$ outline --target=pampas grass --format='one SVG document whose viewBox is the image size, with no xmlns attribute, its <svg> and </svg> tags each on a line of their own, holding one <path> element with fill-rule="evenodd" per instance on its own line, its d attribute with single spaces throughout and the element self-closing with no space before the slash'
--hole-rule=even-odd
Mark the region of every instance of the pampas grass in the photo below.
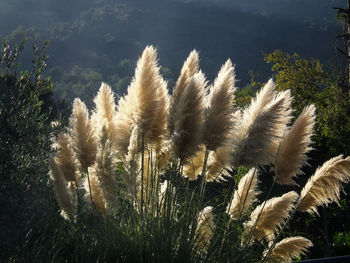
<svg viewBox="0 0 350 263">
<path fill-rule="evenodd" d="M 244 231 L 242 239 L 242 243 L 250 242 L 249 238 L 255 239 L 260 241 L 264 239 L 270 240 L 273 239 L 275 231 L 283 224 L 288 217 L 290 212 L 294 208 L 294 204 L 298 197 L 299 196 L 296 192 L 292 191 L 285 194 L 280 197 L 275 197 L 270 199 L 264 204 L 257 206 L 250 216 L 250 220 L 244 223 Z"/>
<path fill-rule="evenodd" d="M 63 174 L 66 181 L 73 181 L 77 183 L 79 176 L 77 176 L 76 172 L 77 172 L 74 154 L 72 148 L 71 143 L 71 139 L 69 135 L 65 133 L 61 133 L 55 141 L 53 145 L 53 148 L 57 151 L 55 155 L 54 160 L 57 166 L 59 167 Z"/>
<path fill-rule="evenodd" d="M 95 136 L 99 138 L 101 131 L 102 127 L 107 127 L 107 137 L 112 143 L 117 140 L 118 134 L 116 124 L 116 107 L 114 99 L 114 95 L 110 86 L 109 87 L 106 83 L 102 83 L 100 88 L 94 100 L 95 104 L 95 109 L 91 118 L 94 128 L 97 133 Z M 106 123 L 102 126 L 101 123 Z"/>
<path fill-rule="evenodd" d="M 92 125 L 89 119 L 89 114 L 87 109 L 84 103 L 79 99 L 75 99 L 73 103 L 73 111 L 72 115 L 70 119 L 70 134 L 72 138 L 72 145 L 73 149 L 80 164 L 80 167 L 83 172 L 87 172 L 89 167 L 94 163 L 96 157 L 97 145 Z"/>
<path fill-rule="evenodd" d="M 314 213 L 318 214 L 317 210 L 317 206 L 321 206 L 323 205 L 328 206 L 328 204 L 334 202 L 338 203 L 340 196 L 340 192 L 343 188 L 341 183 L 348 183 L 350 180 L 350 157 L 345 158 L 341 155 L 333 158 L 324 163 L 321 167 L 317 169 L 315 173 L 308 181 L 302 190 L 300 196 L 297 206 L 297 209 L 300 211 L 307 212 L 311 214 Z"/>
<path fill-rule="evenodd" d="M 199 72 L 194 75 L 189 81 L 189 82 L 181 96 L 178 104 L 172 117 L 174 120 L 174 131 L 170 135 L 170 139 L 174 155 L 181 160 L 191 157 L 199 148 L 201 140 L 201 131 L 204 117 L 203 114 L 205 93 L 206 81 L 203 73 Z"/>
<path fill-rule="evenodd" d="M 203 209 L 200 213 L 198 219 L 198 223 L 197 228 L 195 234 L 195 249 L 200 253 L 206 253 L 208 247 L 214 231 L 216 226 L 215 225 L 213 216 L 212 211 L 212 207 L 208 206 Z"/>
<path fill-rule="evenodd" d="M 61 214 L 65 219 L 70 220 L 74 220 L 77 210 L 77 198 L 75 186 L 75 183 L 72 181 L 67 182 L 64 175 L 62 171 L 53 158 L 50 158 L 50 177 L 53 183 L 56 196 L 56 200 L 57 200 L 61 210 Z"/>
<path fill-rule="evenodd" d="M 112 89 L 103 82 L 95 99 L 95 106 L 91 119 L 84 103 L 77 98 L 74 102 L 68 132 L 60 134 L 53 145 L 57 151 L 50 162 L 51 169 L 50 174 L 62 216 L 71 222 L 85 224 L 83 228 L 75 227 L 70 236 L 84 228 L 88 233 L 82 240 L 87 243 L 92 254 L 101 245 L 103 252 L 102 261 L 128 261 L 136 259 L 149 262 L 193 262 L 226 262 L 289 261 L 304 254 L 312 244 L 309 240 L 299 237 L 280 239 L 289 222 L 297 211 L 317 213 L 317 206 L 339 201 L 342 184 L 350 181 L 350 157 L 344 158 L 340 155 L 330 160 L 317 170 L 299 194 L 293 190 L 278 197 L 269 197 L 277 184 L 295 184 L 293 178 L 302 173 L 302 167 L 306 164 L 315 118 L 315 106 L 307 106 L 291 127 L 291 91 L 276 92 L 274 82 L 270 79 L 244 111 L 236 110 L 233 104 L 235 79 L 234 68 L 230 60 L 222 66 L 214 83 L 209 84 L 198 66 L 199 57 L 197 51 L 192 51 L 183 66 L 171 98 L 168 94 L 167 84 L 160 75 L 156 49 L 148 45 L 138 61 L 134 77 L 128 88 L 128 94 L 121 98 L 116 108 Z M 268 176 L 266 172 L 273 163 L 275 176 L 267 194 L 260 195 L 258 176 Z M 109 230 L 113 228 L 120 243 L 113 244 L 119 253 L 115 258 L 114 250 L 106 250 L 104 244 L 100 244 L 101 236 L 115 236 Z M 225 190 L 218 193 L 214 186 L 220 186 Z M 77 199 L 86 201 L 78 208 Z M 246 168 L 250 168 L 246 175 L 241 177 Z M 78 166 L 82 174 L 75 172 Z"/>
<path fill-rule="evenodd" d="M 233 103 L 235 90 L 234 86 L 235 82 L 234 67 L 229 59 L 222 67 L 215 80 L 213 86 L 211 86 L 209 95 L 207 99 L 207 105 L 205 111 L 205 118 L 203 128 L 203 141 L 209 151 L 214 151 L 221 146 L 223 146 L 228 139 L 228 135 L 234 125 L 232 116 L 234 109 Z"/>
<path fill-rule="evenodd" d="M 313 148 L 310 147 L 311 141 L 311 137 L 313 133 L 313 129 L 315 122 L 315 105 L 310 105 L 304 109 L 291 127 L 285 134 L 280 144 L 277 158 L 275 168 L 276 178 L 276 182 L 280 184 L 296 185 L 295 180 L 294 182 L 293 177 L 303 173 L 301 169 L 303 165 L 307 164 L 307 158 L 306 154 Z"/>
<path fill-rule="evenodd" d="M 249 107 L 243 114 L 243 116 L 239 126 L 241 130 L 239 134 L 235 136 L 234 145 L 234 149 L 233 164 L 236 166 L 242 165 L 249 168 L 254 167 L 258 164 L 269 164 L 274 162 L 276 151 L 275 142 L 281 135 L 290 118 L 290 110 L 289 108 L 291 100 L 289 91 L 286 91 L 279 94 L 268 103 L 266 96 L 258 96 L 259 100 L 253 101 L 256 110 L 254 111 Z M 255 117 L 253 121 L 246 121 L 248 114 Z M 261 103 L 267 103 L 263 108 Z M 269 89 L 265 88 L 272 93 L 270 87 Z M 267 85 L 268 88 L 273 85 Z M 259 112 L 256 111 L 260 108 Z"/>
<path fill-rule="evenodd" d="M 303 237 L 298 236 L 296 237 L 292 237 L 286 238 L 277 243 L 276 245 L 269 256 L 267 260 L 267 262 L 290 262 L 294 259 L 300 258 L 300 256 L 305 255 L 306 252 L 309 247 L 313 246 L 312 242 L 309 240 Z M 264 254 L 266 254 L 266 250 Z"/>
<path fill-rule="evenodd" d="M 233 199 L 229 204 L 227 208 L 227 213 L 230 215 L 231 219 L 237 220 L 243 215 L 247 213 L 248 210 L 253 203 L 257 201 L 256 197 L 260 193 L 257 189 L 258 181 L 257 175 L 257 171 L 255 168 L 251 168 L 245 176 L 241 178 L 238 185 L 238 189 L 234 193 Z"/>
</svg>

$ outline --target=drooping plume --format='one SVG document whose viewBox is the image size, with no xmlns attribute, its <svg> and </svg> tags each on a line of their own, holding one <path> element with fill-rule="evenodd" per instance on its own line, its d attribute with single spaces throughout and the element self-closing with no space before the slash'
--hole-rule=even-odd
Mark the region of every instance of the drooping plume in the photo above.
<svg viewBox="0 0 350 263">
<path fill-rule="evenodd" d="M 116 140 L 118 136 L 116 124 L 116 108 L 114 95 L 112 90 L 110 86 L 102 82 L 101 86 L 94 100 L 95 104 L 95 108 L 94 112 L 92 116 L 92 120 L 94 127 L 97 132 L 96 137 L 100 137 L 101 130 L 104 125 L 101 124 L 104 123 L 107 129 L 108 138 L 111 142 L 113 144 Z"/>
<path fill-rule="evenodd" d="M 342 183 L 348 183 L 350 180 L 350 156 L 344 159 L 342 155 L 333 158 L 324 163 L 321 167 L 317 169 L 314 175 L 309 179 L 307 183 L 302 190 L 300 196 L 297 206 L 297 209 L 300 211 L 307 212 L 311 214 L 315 213 L 318 214 L 317 210 L 317 206 L 321 206 L 323 205 L 328 206 L 328 204 L 334 202 L 338 203 L 340 196 L 340 192 L 343 188 Z"/>
<path fill-rule="evenodd" d="M 209 206 L 203 209 L 200 213 L 198 220 L 197 228 L 195 234 L 195 247 L 197 251 L 201 253 L 205 253 L 207 251 L 216 226 L 215 227 L 214 218 L 212 212 L 213 207 Z"/>
<path fill-rule="evenodd" d="M 248 167 L 248 168 L 257 166 L 259 164 L 266 165 L 274 162 L 276 156 L 278 143 L 291 117 L 290 116 L 291 112 L 290 107 L 291 100 L 290 91 L 285 91 L 280 93 L 261 109 L 261 105 L 257 104 L 255 108 L 260 109 L 259 112 L 252 111 L 249 107 L 243 114 L 242 120 L 238 126 L 240 130 L 234 137 L 233 147 L 234 149 L 233 163 L 235 166 L 242 165 Z M 251 121 L 246 120 L 248 115 L 255 118 Z M 265 100 L 255 100 L 266 102 L 266 97 Z"/>
<path fill-rule="evenodd" d="M 257 189 L 258 180 L 257 175 L 257 171 L 254 167 L 248 171 L 248 173 L 243 177 L 242 177 L 238 185 L 238 189 L 234 192 L 234 196 L 232 200 L 231 204 L 229 204 L 227 208 L 227 212 L 231 218 L 235 220 L 246 213 L 250 206 L 256 201 L 257 201 L 256 196 L 260 193 Z"/>
<path fill-rule="evenodd" d="M 71 144 L 71 139 L 69 135 L 64 133 L 60 133 L 55 141 L 54 145 L 53 143 L 53 148 L 57 150 L 57 151 L 54 158 L 56 164 L 58 165 L 62 172 L 66 181 L 73 181 L 77 183 L 78 176 L 76 174 L 76 168 L 74 155 Z"/>
<path fill-rule="evenodd" d="M 296 237 L 292 237 L 286 238 L 277 243 L 273 249 L 267 260 L 267 262 L 279 262 L 283 263 L 292 262 L 294 258 L 295 259 L 299 258 L 306 253 L 309 247 L 313 246 L 312 242 L 309 240 L 303 237 L 298 236 Z M 268 250 L 268 249 L 264 252 L 264 256 L 265 256 Z"/>
<path fill-rule="evenodd" d="M 80 167 L 83 172 L 87 172 L 89 166 L 90 166 L 94 163 L 96 156 L 97 146 L 96 141 L 92 127 L 89 117 L 88 111 L 84 103 L 79 99 L 75 99 L 73 103 L 73 111 L 72 115 L 70 119 L 70 134 L 72 139 L 72 143 L 73 149 L 80 164 Z"/>
<path fill-rule="evenodd" d="M 169 112 L 168 125 L 168 129 L 170 134 L 173 134 L 175 127 L 175 121 L 174 117 L 175 117 L 179 102 L 182 95 L 191 78 L 199 71 L 199 56 L 197 51 L 193 50 L 188 57 L 183 66 L 172 95 L 171 100 Z"/>
<path fill-rule="evenodd" d="M 208 150 L 215 151 L 219 147 L 225 144 L 228 138 L 228 135 L 233 126 L 233 120 L 232 115 L 234 110 L 233 103 L 235 87 L 234 89 L 235 79 L 234 68 L 230 60 L 226 60 L 228 61 L 223 65 L 214 82 L 214 84 L 210 89 L 210 93 L 207 99 L 207 103 L 205 111 L 205 117 L 203 129 L 203 141 Z"/>
<path fill-rule="evenodd" d="M 280 197 L 275 197 L 267 200 L 264 207 L 264 203 L 255 208 L 255 210 L 251 213 L 250 220 L 244 223 L 244 232 L 242 238 L 242 243 L 248 242 L 248 238 L 252 235 L 251 241 L 255 240 L 259 241 L 265 239 L 269 240 L 273 237 L 275 232 L 285 221 L 288 217 L 290 212 L 294 207 L 294 203 L 298 197 L 298 193 L 292 191 L 285 194 Z M 259 217 L 258 223 L 256 222 Z M 254 227 L 256 223 L 256 227 Z"/>
<path fill-rule="evenodd" d="M 170 135 L 170 139 L 174 155 L 183 160 L 193 155 L 198 149 L 201 139 L 201 132 L 203 121 L 203 113 L 206 81 L 203 73 L 199 72 L 194 75 L 190 80 L 183 93 L 181 96 L 173 117 L 174 121 L 174 129 Z"/>
<path fill-rule="evenodd" d="M 50 158 L 50 178 L 53 182 L 55 195 L 56 195 L 56 199 L 61 209 L 61 215 L 67 220 L 74 220 L 77 210 L 77 198 L 75 182 L 71 181 L 67 182 L 64 175 L 62 171 L 53 158 Z"/>
<path fill-rule="evenodd" d="M 304 109 L 291 127 L 286 133 L 282 139 L 278 153 L 277 158 L 275 169 L 276 177 L 276 182 L 280 184 L 297 185 L 293 179 L 296 175 L 303 174 L 301 167 L 307 163 L 307 158 L 306 154 L 311 150 L 310 144 L 312 143 L 311 138 L 313 133 L 313 129 L 315 122 L 315 109 L 314 105 L 310 105 Z"/>
</svg>

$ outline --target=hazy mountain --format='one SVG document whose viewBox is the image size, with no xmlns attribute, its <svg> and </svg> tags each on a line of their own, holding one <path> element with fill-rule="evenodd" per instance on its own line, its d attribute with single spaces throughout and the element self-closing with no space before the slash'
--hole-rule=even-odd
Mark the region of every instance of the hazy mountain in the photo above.
<svg viewBox="0 0 350 263">
<path fill-rule="evenodd" d="M 242 86 L 249 82 L 248 70 L 253 69 L 263 79 L 270 77 L 269 67 L 263 61 L 262 52 L 270 52 L 277 48 L 289 52 L 295 52 L 307 57 L 316 57 L 327 63 L 335 53 L 335 36 L 341 32 L 341 25 L 334 20 L 335 11 L 330 8 L 335 5 L 346 5 L 342 1 L 302 0 L 252 0 L 248 1 L 208 0 L 179 1 L 171 0 L 86 0 L 82 1 L 62 0 L 1 0 L 0 5 L 0 35 L 15 42 L 27 37 L 30 43 L 38 43 L 46 39 L 51 40 L 49 67 L 57 88 L 66 91 L 59 94 L 66 94 L 90 96 L 98 87 L 98 83 L 103 80 L 115 86 L 116 91 L 122 92 L 126 89 L 136 61 L 146 45 L 154 45 L 158 48 L 160 64 L 170 69 L 167 76 L 174 79 L 178 74 L 182 64 L 191 50 L 195 48 L 200 52 L 201 67 L 211 81 L 221 66 L 228 57 L 236 64 L 237 78 L 241 80 L 237 85 Z"/>
</svg>

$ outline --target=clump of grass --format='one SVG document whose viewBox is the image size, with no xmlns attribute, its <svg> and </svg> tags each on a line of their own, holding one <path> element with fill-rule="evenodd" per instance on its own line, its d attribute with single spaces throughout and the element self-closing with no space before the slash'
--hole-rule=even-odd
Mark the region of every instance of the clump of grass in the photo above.
<svg viewBox="0 0 350 263">
<path fill-rule="evenodd" d="M 79 98 L 74 101 L 70 127 L 56 139 L 55 145 L 57 150 L 51 162 L 52 181 L 61 213 L 71 226 L 69 240 L 88 252 L 85 256 L 75 252 L 74 256 L 60 252 L 67 249 L 67 244 L 58 243 L 57 253 L 62 260 L 79 261 L 89 256 L 89 260 L 109 261 L 178 262 L 262 262 L 271 261 L 287 262 L 306 253 L 312 242 L 303 237 L 280 238 L 288 223 L 297 211 L 317 213 L 317 207 L 340 199 L 341 184 L 350 181 L 350 157 L 336 156 L 318 169 L 300 193 L 292 191 L 277 197 L 270 196 L 276 184 L 296 184 L 293 178 L 302 173 L 302 168 L 307 162 L 307 154 L 311 149 L 311 138 L 315 121 L 315 106 L 309 105 L 291 125 L 292 99 L 289 91 L 277 93 L 273 80 L 269 80 L 245 110 L 236 109 L 234 105 L 235 78 L 234 67 L 229 59 L 222 67 L 214 83 L 210 85 L 199 68 L 199 55 L 193 50 L 184 64 L 172 95 L 168 94 L 166 84 L 159 72 L 156 49 L 150 45 L 144 51 L 137 64 L 134 77 L 128 89 L 128 94 L 115 103 L 113 92 L 107 84 L 103 83 L 95 99 L 96 107 L 91 115 Z M 259 201 L 259 169 L 264 165 L 272 165 L 274 169 L 273 182 L 265 198 Z M 214 204 L 208 197 L 208 184 L 226 182 L 231 183 L 232 190 Z"/>
</svg>

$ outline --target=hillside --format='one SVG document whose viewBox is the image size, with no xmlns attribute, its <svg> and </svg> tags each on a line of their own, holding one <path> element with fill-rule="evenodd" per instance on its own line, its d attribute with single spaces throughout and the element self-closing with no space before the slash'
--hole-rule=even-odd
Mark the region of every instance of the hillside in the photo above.
<svg viewBox="0 0 350 263">
<path fill-rule="evenodd" d="M 326 1 L 327 5 L 317 5 L 315 10 L 311 8 L 315 1 L 307 0 L 305 5 L 301 7 L 301 1 L 277 1 L 273 0 L 251 1 L 247 4 L 243 1 L 209 1 L 134 0 L 124 1 L 101 0 L 97 1 L 64 1 L 43 0 L 15 1 L 5 0 L 0 3 L 0 36 L 17 43 L 27 37 L 29 43 L 39 43 L 44 40 L 50 40 L 48 72 L 55 82 L 55 90 L 59 97 L 64 97 L 70 101 L 73 97 L 81 96 L 85 99 L 90 99 L 102 80 L 109 82 L 119 94 L 124 93 L 132 75 L 135 61 L 146 45 L 154 45 L 158 48 L 160 64 L 167 68 L 163 70 L 167 78 L 176 78 L 182 63 L 190 51 L 195 48 L 200 52 L 202 69 L 212 81 L 217 71 L 228 57 L 236 64 L 237 76 L 239 80 L 238 84 L 241 88 L 249 82 L 248 70 L 253 69 L 262 80 L 270 77 L 269 67 L 264 64 L 261 52 L 270 52 L 277 48 L 289 52 L 296 52 L 305 57 L 317 57 L 327 64 L 334 55 L 335 35 L 341 31 L 341 26 L 332 17 L 336 13 L 330 8 L 340 1 Z M 313 14 L 303 19 L 299 16 Z"/>
</svg>

